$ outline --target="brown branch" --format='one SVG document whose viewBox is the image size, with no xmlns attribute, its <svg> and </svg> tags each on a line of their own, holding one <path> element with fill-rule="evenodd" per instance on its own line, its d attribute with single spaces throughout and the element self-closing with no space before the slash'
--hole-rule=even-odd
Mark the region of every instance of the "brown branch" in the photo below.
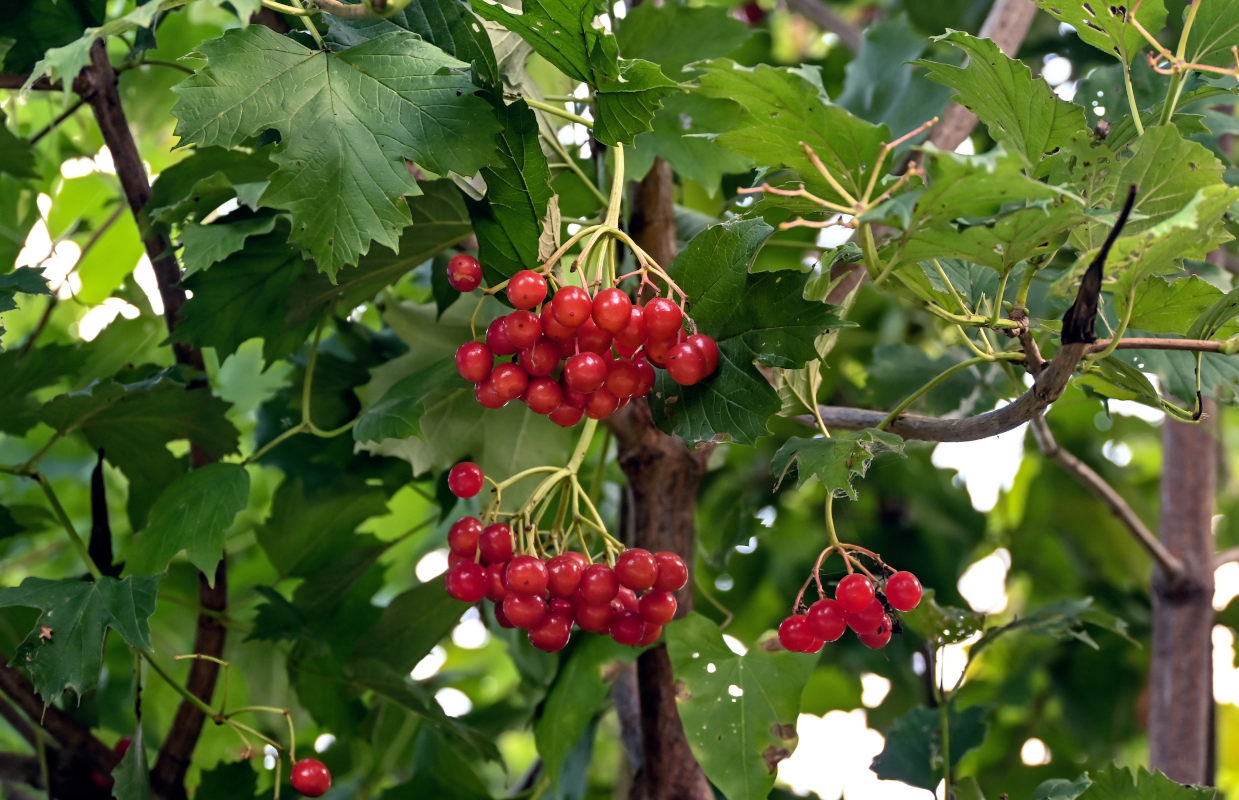
<svg viewBox="0 0 1239 800">
<path fill-rule="evenodd" d="M 112 750 L 95 737 L 77 721 L 55 706 L 46 705 L 36 692 L 33 686 L 18 669 L 10 665 L 5 656 L 0 653 L 0 694 L 6 697 L 31 720 L 37 721 L 45 731 L 66 750 L 78 753 L 100 772 L 109 772 L 119 760 Z"/>
<path fill-rule="evenodd" d="M 1037 9 L 1033 0 L 996 0 L 980 28 L 979 37 L 992 39 L 1003 54 L 1013 58 L 1026 36 Z M 952 103 L 943 115 L 942 121 L 934 128 L 928 141 L 943 151 L 953 151 L 970 136 L 979 121 L 976 115 L 958 103 Z"/>
<path fill-rule="evenodd" d="M 787 0 L 788 7 L 807 18 L 823 30 L 836 34 L 841 42 L 854 54 L 860 51 L 862 44 L 862 32 L 860 28 L 839 15 L 821 0 Z"/>
<path fill-rule="evenodd" d="M 1239 547 L 1232 547 L 1215 555 L 1213 565 L 1214 569 L 1228 563 L 1235 562 L 1239 562 Z"/>
<path fill-rule="evenodd" d="M 0 74 L 0 89 L 6 89 L 17 90 L 23 87 L 29 79 L 29 75 L 7 74 Z M 28 89 L 39 91 L 60 91 L 64 88 L 61 83 L 51 81 L 44 76 L 35 80 Z"/>
<path fill-rule="evenodd" d="M 1129 505 L 1107 481 L 1079 458 L 1062 448 L 1057 442 L 1043 416 L 1036 416 L 1029 422 L 1035 441 L 1045 456 L 1061 466 L 1100 499 L 1128 529 L 1138 541 L 1161 566 L 1172 582 L 1180 580 L 1185 574 L 1184 563 L 1163 545 Z"/>
</svg>

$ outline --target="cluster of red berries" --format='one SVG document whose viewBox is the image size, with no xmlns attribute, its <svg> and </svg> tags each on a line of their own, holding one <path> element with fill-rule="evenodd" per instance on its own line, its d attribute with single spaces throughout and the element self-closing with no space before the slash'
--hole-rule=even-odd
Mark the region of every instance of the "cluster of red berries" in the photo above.
<svg viewBox="0 0 1239 800">
<path fill-rule="evenodd" d="M 462 344 L 454 356 L 458 373 L 475 386 L 475 398 L 486 408 L 499 408 L 518 398 L 536 412 L 567 428 L 585 417 L 604 419 L 635 398 L 645 397 L 655 384 L 655 367 L 664 368 L 678 385 L 694 385 L 717 370 L 719 350 L 713 338 L 699 333 L 685 334 L 683 310 L 670 299 L 657 297 L 642 305 L 633 303 L 626 293 L 615 287 L 599 290 L 592 298 L 586 289 L 571 285 L 560 288 L 548 302 L 548 284 L 543 275 L 524 269 L 511 276 L 505 293 L 516 310 L 494 320 L 486 330 L 484 342 L 473 341 Z M 475 257 L 459 253 L 448 262 L 448 282 L 459 291 L 470 291 L 480 286 L 482 271 Z M 494 363 L 505 356 L 514 356 L 513 360 Z"/>
<path fill-rule="evenodd" d="M 886 578 L 884 592 L 879 592 L 868 577 L 859 573 L 849 574 L 838 583 L 834 599 L 822 598 L 813 603 L 804 614 L 795 613 L 783 620 L 778 629 L 779 642 L 788 650 L 795 652 L 818 653 L 826 642 L 838 640 L 850 626 L 862 643 L 873 649 L 883 648 L 890 641 L 895 628 L 894 611 L 911 611 L 919 604 L 922 593 L 921 583 L 912 572 L 898 571 Z"/>
<path fill-rule="evenodd" d="M 326 793 L 331 785 L 331 774 L 327 767 L 317 759 L 307 758 L 298 761 L 293 765 L 290 778 L 292 787 L 301 794 L 308 797 L 319 797 Z"/>
</svg>

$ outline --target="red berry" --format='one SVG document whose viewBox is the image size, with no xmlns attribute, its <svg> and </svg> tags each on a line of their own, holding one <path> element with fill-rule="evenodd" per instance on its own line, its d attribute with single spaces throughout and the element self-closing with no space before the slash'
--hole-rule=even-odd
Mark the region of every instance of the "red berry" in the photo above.
<svg viewBox="0 0 1239 800">
<path fill-rule="evenodd" d="M 684 587 L 688 580 L 688 569 L 682 558 L 676 552 L 662 551 L 654 555 L 657 564 L 658 572 L 653 586 L 654 590 L 674 592 Z"/>
<path fill-rule="evenodd" d="M 604 564 L 593 564 L 585 569 L 582 573 L 579 590 L 582 598 L 589 603 L 607 603 L 618 594 L 619 582 L 614 571 L 608 566 Z"/>
<path fill-rule="evenodd" d="M 556 652 L 562 650 L 567 644 L 570 638 L 572 622 L 571 618 L 558 613 L 547 613 L 538 624 L 529 629 L 528 636 L 530 643 L 539 649 L 549 652 Z"/>
<path fill-rule="evenodd" d="M 503 612 L 501 600 L 498 600 L 493 609 L 496 621 L 500 626 L 507 629 L 516 628 Z"/>
<path fill-rule="evenodd" d="M 892 624 L 889 616 L 883 614 L 883 619 L 874 633 L 864 634 L 858 634 L 858 637 L 863 644 L 872 649 L 879 649 L 888 644 L 892 636 Z"/>
<path fill-rule="evenodd" d="M 448 550 L 447 563 L 449 569 L 460 563 L 467 561 L 476 561 L 476 554 L 472 555 L 467 555 Z"/>
<path fill-rule="evenodd" d="M 589 394 L 584 410 L 585 415 L 593 419 L 603 419 L 609 416 L 619 408 L 620 400 L 605 387 L 601 386 Z"/>
<path fill-rule="evenodd" d="M 566 387 L 587 394 L 593 392 L 601 386 L 607 375 L 607 365 L 605 360 L 596 353 L 587 351 L 578 354 L 569 359 L 564 367 L 563 380 Z"/>
<path fill-rule="evenodd" d="M 668 373 L 675 382 L 683 386 L 690 386 L 696 384 L 707 374 L 705 359 L 697 347 L 686 341 L 677 344 L 669 350 L 666 359 Z"/>
<path fill-rule="evenodd" d="M 611 333 L 601 328 L 590 318 L 586 320 L 577 331 L 576 339 L 577 345 L 581 351 L 587 351 L 602 354 L 609 353 L 614 338 Z"/>
<path fill-rule="evenodd" d="M 616 344 L 631 348 L 641 347 L 646 338 L 646 331 L 643 308 L 634 304 L 630 309 L 628 319 L 624 328 L 614 333 L 614 340 Z"/>
<path fill-rule="evenodd" d="M 531 270 L 520 270 L 511 277 L 506 290 L 507 296 L 512 305 L 518 309 L 531 309 L 542 303 L 547 294 L 547 283 L 543 276 Z"/>
<path fill-rule="evenodd" d="M 541 594 L 547 590 L 548 573 L 546 564 L 540 559 L 531 555 L 517 555 L 507 563 L 504 576 L 505 585 L 509 591 L 530 594 Z"/>
<path fill-rule="evenodd" d="M 542 596 L 538 595 L 510 592 L 502 599 L 502 606 L 504 613 L 510 622 L 516 627 L 528 630 L 537 625 L 546 615 L 547 605 L 546 601 Z"/>
<path fill-rule="evenodd" d="M 471 558 L 476 554 L 478 546 L 479 536 L 483 528 L 482 523 L 476 517 L 466 516 L 453 523 L 449 530 L 448 537 L 449 546 L 452 552 Z"/>
<path fill-rule="evenodd" d="M 610 635 L 617 643 L 625 645 L 635 645 L 643 638 L 645 631 L 645 623 L 641 616 L 628 610 L 618 614 L 612 618 L 609 628 Z"/>
<path fill-rule="evenodd" d="M 628 296 L 622 290 L 613 287 L 599 291 L 593 300 L 592 317 L 598 327 L 613 334 L 623 331 L 629 322 L 632 303 Z"/>
<path fill-rule="evenodd" d="M 113 747 L 113 752 L 118 756 L 123 758 L 127 753 L 132 743 L 132 737 L 125 736 L 118 740 Z"/>
<path fill-rule="evenodd" d="M 503 407 L 509 400 L 499 394 L 495 386 L 494 382 L 488 378 L 475 385 L 474 392 L 475 398 L 479 404 L 486 408 L 495 409 Z"/>
<path fill-rule="evenodd" d="M 658 565 L 654 555 L 647 550 L 640 548 L 626 549 L 618 558 L 615 567 L 615 572 L 620 584 L 635 591 L 644 591 L 651 588 L 654 584 L 658 574 Z"/>
<path fill-rule="evenodd" d="M 698 333 L 690 335 L 686 341 L 698 349 L 705 361 L 705 376 L 713 374 L 718 366 L 720 355 L 717 344 L 710 336 Z"/>
<path fill-rule="evenodd" d="M 562 427 L 571 427 L 575 425 L 580 421 L 584 414 L 583 409 L 569 405 L 566 402 L 548 414 L 548 418 L 553 422 Z"/>
<path fill-rule="evenodd" d="M 576 328 L 567 326 L 557 320 L 553 312 L 553 300 L 551 304 L 544 305 L 540 318 L 543 335 L 547 338 L 557 342 L 570 342 L 575 338 Z"/>
<path fill-rule="evenodd" d="M 323 763 L 315 759 L 303 759 L 293 765 L 290 776 L 291 784 L 296 791 L 308 797 L 319 797 L 326 793 L 331 785 L 331 774 Z"/>
<path fill-rule="evenodd" d="M 631 589 L 621 585 L 616 595 L 612 600 L 611 605 L 616 612 L 629 611 L 635 613 L 639 613 L 639 600 L 635 592 Z"/>
<path fill-rule="evenodd" d="M 592 312 L 593 302 L 586 290 L 578 286 L 569 285 L 564 287 L 557 291 L 551 302 L 551 309 L 556 321 L 565 327 L 574 330 L 580 327 L 590 316 Z"/>
<path fill-rule="evenodd" d="M 873 602 L 875 595 L 873 584 L 866 576 L 859 573 L 852 573 L 843 578 L 836 588 L 835 597 L 843 611 L 850 613 L 858 613 L 864 610 Z"/>
<path fill-rule="evenodd" d="M 506 567 L 506 562 L 498 562 L 486 566 L 488 586 L 486 598 L 496 605 L 496 611 L 500 610 L 498 606 L 506 596 L 508 591 L 504 581 L 504 574 Z"/>
<path fill-rule="evenodd" d="M 492 321 L 488 326 L 485 335 L 485 342 L 491 353 L 495 356 L 513 355 L 518 349 L 508 337 L 506 330 L 506 316 L 501 316 Z"/>
<path fill-rule="evenodd" d="M 459 292 L 468 292 L 474 290 L 480 285 L 482 278 L 482 269 L 477 259 L 471 255 L 462 253 L 454 256 L 449 260 L 446 271 L 449 284 Z"/>
<path fill-rule="evenodd" d="M 666 368 L 670 352 L 679 342 L 678 338 L 672 338 L 648 339 L 645 344 L 643 350 L 647 361 L 656 366 Z"/>
<path fill-rule="evenodd" d="M 658 625 L 653 625 L 646 621 L 644 627 L 644 633 L 642 637 L 636 644 L 643 647 L 651 645 L 658 639 L 662 632 L 664 626 Z"/>
<path fill-rule="evenodd" d="M 455 358 L 456 368 L 461 377 L 470 382 L 475 384 L 480 382 L 490 375 L 493 363 L 493 357 L 486 345 L 480 342 L 465 342 L 456 351 Z"/>
<path fill-rule="evenodd" d="M 575 621 L 584 630 L 594 633 L 602 633 L 606 631 L 615 612 L 609 602 L 599 603 L 590 603 L 580 599 L 575 604 Z"/>
<path fill-rule="evenodd" d="M 885 616 L 885 611 L 881 602 L 875 598 L 864 610 L 858 613 L 844 612 L 845 622 L 859 635 L 871 635 L 877 632 Z"/>
<path fill-rule="evenodd" d="M 814 637 L 808 626 L 807 619 L 802 615 L 795 614 L 783 620 L 778 629 L 778 638 L 783 647 L 792 652 L 808 652 L 814 641 Z"/>
<path fill-rule="evenodd" d="M 452 467 L 448 476 L 448 485 L 451 492 L 459 498 L 470 498 L 478 494 L 483 485 L 483 473 L 480 467 L 474 462 L 461 462 Z"/>
<path fill-rule="evenodd" d="M 541 339 L 530 347 L 525 348 L 520 351 L 519 360 L 520 365 L 529 376 L 538 377 L 549 377 L 558 365 L 560 360 L 560 353 L 555 343 L 547 339 Z"/>
<path fill-rule="evenodd" d="M 674 618 L 677 606 L 676 599 L 672 593 L 664 591 L 650 591 L 641 597 L 639 603 L 639 613 L 647 623 L 660 626 L 667 624 Z"/>
<path fill-rule="evenodd" d="M 503 563 L 511 559 L 513 554 L 513 543 L 510 528 L 504 523 L 495 523 L 485 527 L 479 535 L 479 552 L 483 563 L 488 564 Z"/>
<path fill-rule="evenodd" d="M 560 597 L 552 597 L 548 602 L 548 614 L 558 614 L 571 620 L 572 617 L 575 612 L 575 607 L 572 601 L 568 599 Z"/>
<path fill-rule="evenodd" d="M 467 603 L 476 603 L 486 596 L 489 582 L 486 571 L 481 565 L 471 561 L 463 561 L 448 570 L 445 579 L 446 592 L 453 598 Z"/>
<path fill-rule="evenodd" d="M 904 571 L 898 571 L 886 579 L 885 593 L 887 600 L 893 608 L 899 611 L 909 611 L 913 609 L 919 604 L 922 594 L 922 587 L 918 578 L 910 572 Z"/>
<path fill-rule="evenodd" d="M 843 612 L 839 607 L 836 601 L 824 598 L 817 601 L 811 605 L 806 615 L 809 628 L 814 636 L 825 641 L 834 641 L 840 638 L 846 629 L 847 625 Z"/>
<path fill-rule="evenodd" d="M 681 309 L 669 299 L 660 297 L 651 300 L 645 304 L 643 313 L 647 340 L 674 338 L 681 329 L 683 317 Z"/>
<path fill-rule="evenodd" d="M 618 398 L 631 398 L 635 393 L 642 380 L 642 376 L 634 363 L 625 357 L 614 361 L 609 365 L 604 387 Z"/>
<path fill-rule="evenodd" d="M 656 375 L 654 369 L 647 360 L 642 359 L 633 362 L 639 377 L 638 384 L 632 397 L 637 398 L 645 397 L 652 389 L 655 383 Z"/>
<path fill-rule="evenodd" d="M 538 316 L 529 311 L 519 310 L 507 314 L 504 329 L 510 342 L 519 350 L 533 345 L 541 339 L 542 335 L 541 324 Z"/>
<path fill-rule="evenodd" d="M 544 415 L 549 414 L 562 404 L 563 393 L 557 381 L 545 377 L 538 377 L 530 380 L 524 399 L 529 408 L 535 413 Z"/>
<path fill-rule="evenodd" d="M 570 598 L 580 585 L 581 576 L 587 564 L 585 558 L 578 553 L 572 552 L 566 552 L 551 558 L 547 564 L 548 574 L 547 588 L 553 597 Z"/>
<path fill-rule="evenodd" d="M 494 388 L 495 393 L 506 402 L 520 397 L 525 391 L 528 385 L 529 376 L 519 365 L 511 363 L 501 363 L 494 368 L 489 379 Z"/>
</svg>

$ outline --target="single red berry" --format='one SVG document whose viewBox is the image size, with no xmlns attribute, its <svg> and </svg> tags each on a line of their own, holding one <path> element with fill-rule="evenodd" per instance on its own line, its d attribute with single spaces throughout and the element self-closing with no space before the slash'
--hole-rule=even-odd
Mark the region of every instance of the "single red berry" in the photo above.
<svg viewBox="0 0 1239 800">
<path fill-rule="evenodd" d="M 607 603 L 618 594 L 619 582 L 613 570 L 605 564 L 593 564 L 585 569 L 582 573 L 579 590 L 582 598 L 589 603 Z"/>
<path fill-rule="evenodd" d="M 547 284 L 545 278 L 538 273 L 531 270 L 520 270 L 511 277 L 506 290 L 509 301 L 518 309 L 531 309 L 543 302 L 547 294 Z"/>
<path fill-rule="evenodd" d="M 893 627 L 889 616 L 883 615 L 883 619 L 874 633 L 866 634 L 858 634 L 858 637 L 863 644 L 872 649 L 879 649 L 885 646 L 891 640 Z"/>
<path fill-rule="evenodd" d="M 509 591 L 530 594 L 541 594 L 547 590 L 548 573 L 546 564 L 540 559 L 531 555 L 516 555 L 507 564 L 505 571 L 505 584 Z"/>
<path fill-rule="evenodd" d="M 673 338 L 681 329 L 683 317 L 681 309 L 669 299 L 660 297 L 651 300 L 645 304 L 643 312 L 647 339 L 662 339 Z"/>
<path fill-rule="evenodd" d="M 492 564 L 506 562 L 512 558 L 513 552 L 513 543 L 510 528 L 504 523 L 495 523 L 485 527 L 479 535 L 479 552 L 483 563 Z"/>
<path fill-rule="evenodd" d="M 635 591 L 644 591 L 651 588 L 654 584 L 658 574 L 658 565 L 654 555 L 644 548 L 630 548 L 621 553 L 616 562 L 615 572 L 620 584 Z"/>
<path fill-rule="evenodd" d="M 483 473 L 480 467 L 474 462 L 461 462 L 452 467 L 448 476 L 448 486 L 452 493 L 459 498 L 470 498 L 478 494 L 483 485 Z"/>
<path fill-rule="evenodd" d="M 567 552 L 556 556 L 550 559 L 547 564 L 548 576 L 547 588 L 553 597 L 570 598 L 580 585 L 581 576 L 587 563 L 584 557 L 574 552 Z"/>
<path fill-rule="evenodd" d="M 488 378 L 475 385 L 474 390 L 475 398 L 479 404 L 486 408 L 495 409 L 503 407 L 509 400 L 499 394 L 494 383 Z"/>
<path fill-rule="evenodd" d="M 493 364 L 493 356 L 484 343 L 480 342 L 465 342 L 457 350 L 455 356 L 455 362 L 458 373 L 467 381 L 477 384 L 490 375 Z"/>
<path fill-rule="evenodd" d="M 504 581 L 504 575 L 507 561 L 486 565 L 486 570 L 488 585 L 486 598 L 496 605 L 497 612 L 503 599 L 507 595 L 508 591 Z"/>
<path fill-rule="evenodd" d="M 676 344 L 669 350 L 666 359 L 666 366 L 668 373 L 675 382 L 683 386 L 691 386 L 700 381 L 707 373 L 705 360 L 699 349 L 687 341 Z"/>
<path fill-rule="evenodd" d="M 561 387 L 564 393 L 564 404 L 583 410 L 588 400 L 588 395 L 568 387 L 561 379 Z"/>
<path fill-rule="evenodd" d="M 501 363 L 494 368 L 488 380 L 493 384 L 495 393 L 507 402 L 520 397 L 525 391 L 528 385 L 529 376 L 519 365 L 512 363 Z"/>
<path fill-rule="evenodd" d="M 530 643 L 539 649 L 549 652 L 556 652 L 562 650 L 567 644 L 571 636 L 572 619 L 562 614 L 556 613 L 547 613 L 538 624 L 529 629 L 528 636 Z"/>
<path fill-rule="evenodd" d="M 637 398 L 645 397 L 653 389 L 656 379 L 656 374 L 653 367 L 647 360 L 643 359 L 634 361 L 634 365 L 640 378 L 632 397 Z"/>
<path fill-rule="evenodd" d="M 561 427 L 571 427 L 579 423 L 584 414 L 583 408 L 571 406 L 566 401 L 547 415 L 550 420 Z"/>
<path fill-rule="evenodd" d="M 479 536 L 483 528 L 481 521 L 474 516 L 466 516 L 454 522 L 449 529 L 448 540 L 450 549 L 454 553 L 471 558 L 476 554 L 478 546 Z"/>
<path fill-rule="evenodd" d="M 477 259 L 469 254 L 462 253 L 454 256 L 449 260 L 446 271 L 449 284 L 459 292 L 468 292 L 474 290 L 480 285 L 482 278 L 482 269 Z"/>
<path fill-rule="evenodd" d="M 516 627 L 528 630 L 537 625 L 546 616 L 547 606 L 546 600 L 542 596 L 538 595 L 510 592 L 502 599 L 502 606 L 504 613 L 510 622 Z"/>
<path fill-rule="evenodd" d="M 844 612 L 858 613 L 866 609 L 873 601 L 875 597 L 875 591 L 872 583 L 866 576 L 859 573 L 853 573 L 844 577 L 839 583 L 836 589 L 835 597 Z"/>
<path fill-rule="evenodd" d="M 549 377 L 558 365 L 560 360 L 559 350 L 555 343 L 548 339 L 541 339 L 530 347 L 525 348 L 520 351 L 519 360 L 520 365 L 527 374 L 532 377 Z"/>
<path fill-rule="evenodd" d="M 633 348 L 641 347 L 646 338 L 646 331 L 643 307 L 634 304 L 629 311 L 629 318 L 624 328 L 614 333 L 614 340 L 617 345 Z"/>
<path fill-rule="evenodd" d="M 641 647 L 652 645 L 660 636 L 664 627 L 660 625 L 653 625 L 646 621 L 644 627 L 644 633 L 642 637 L 636 644 Z"/>
<path fill-rule="evenodd" d="M 713 374 L 718 366 L 720 355 L 717 344 L 710 336 L 698 333 L 688 336 L 686 341 L 698 349 L 705 361 L 705 377 Z"/>
<path fill-rule="evenodd" d="M 492 321 L 488 326 L 485 335 L 485 342 L 487 347 L 494 356 L 512 355 L 517 352 L 517 348 L 508 337 L 506 330 L 506 316 L 501 316 Z"/>
<path fill-rule="evenodd" d="M 582 325 L 591 316 L 593 303 L 587 291 L 579 286 L 569 285 L 558 290 L 551 301 L 551 309 L 557 322 L 563 326 L 574 331 Z"/>
<path fill-rule="evenodd" d="M 642 617 L 647 623 L 660 626 L 667 624 L 673 619 L 677 608 L 677 603 L 675 597 L 672 593 L 664 591 L 650 591 L 641 597 L 639 603 L 639 611 Z"/>
<path fill-rule="evenodd" d="M 813 603 L 806 614 L 808 626 L 814 636 L 825 641 L 834 641 L 840 638 L 846 629 L 847 625 L 843 611 L 834 600 L 823 598 Z"/>
<path fill-rule="evenodd" d="M 290 776 L 291 785 L 296 791 L 308 797 L 320 797 L 328 791 L 331 785 L 331 774 L 327 767 L 321 762 L 315 759 L 308 758 L 298 761 L 293 765 Z"/>
<path fill-rule="evenodd" d="M 553 312 L 553 300 L 552 303 L 544 305 L 540 317 L 540 321 L 544 337 L 557 342 L 569 342 L 575 339 L 576 328 L 567 326 L 557 320 Z"/>
<path fill-rule="evenodd" d="M 810 654 L 815 654 L 820 652 L 824 646 L 825 640 L 820 638 L 814 637 L 809 645 L 803 652 Z"/>
<path fill-rule="evenodd" d="M 489 582 L 486 571 L 481 565 L 471 561 L 463 561 L 448 570 L 445 579 L 446 592 L 453 598 L 467 603 L 476 603 L 486 596 Z"/>
<path fill-rule="evenodd" d="M 587 351 L 578 354 L 569 359 L 564 367 L 563 380 L 566 387 L 587 394 L 593 392 L 601 386 L 607 375 L 607 365 L 605 360 L 596 353 Z"/>
<path fill-rule="evenodd" d="M 885 611 L 882 603 L 875 598 L 863 611 L 856 613 L 844 612 L 845 622 L 859 635 L 871 635 L 877 632 L 885 616 Z"/>
<path fill-rule="evenodd" d="M 599 327 L 613 334 L 623 331 L 629 322 L 632 303 L 629 297 L 622 290 L 613 287 L 602 290 L 595 295 L 592 308 L 592 318 Z"/>
<path fill-rule="evenodd" d="M 678 338 L 648 339 L 643 348 L 643 352 L 647 361 L 656 366 L 666 368 L 668 364 L 668 358 L 671 351 L 680 342 Z"/>
<path fill-rule="evenodd" d="M 523 310 L 518 310 L 507 314 L 504 329 L 509 340 L 518 350 L 532 346 L 542 338 L 541 324 L 538 316 L 529 311 Z"/>
<path fill-rule="evenodd" d="M 662 551 L 654 555 L 657 564 L 658 572 L 653 586 L 654 590 L 674 592 L 684 587 L 688 580 L 688 569 L 682 558 L 676 552 Z"/>
<path fill-rule="evenodd" d="M 586 631 L 594 633 L 601 633 L 606 632 L 615 613 L 609 602 L 597 603 L 589 603 L 582 599 L 578 599 L 575 603 L 575 621 L 580 628 Z"/>
<path fill-rule="evenodd" d="M 570 621 L 575 612 L 575 607 L 572 601 L 566 598 L 560 597 L 551 597 L 548 601 L 548 614 L 557 614 L 567 617 Z"/>
<path fill-rule="evenodd" d="M 460 563 L 467 561 L 476 561 L 476 555 L 467 555 L 448 550 L 447 563 L 449 569 Z"/>
<path fill-rule="evenodd" d="M 807 652 L 812 645 L 815 637 L 809 629 L 806 617 L 797 613 L 783 620 L 778 629 L 778 638 L 783 647 L 792 652 Z"/>
<path fill-rule="evenodd" d="M 584 411 L 585 415 L 596 420 L 604 419 L 612 414 L 619 408 L 620 400 L 605 387 L 601 386 L 589 394 Z"/>
<path fill-rule="evenodd" d="M 558 383 L 552 379 L 545 377 L 537 377 L 530 380 L 524 396 L 524 400 L 530 409 L 535 413 L 543 415 L 549 414 L 561 405 L 563 398 L 563 393 Z"/>
<path fill-rule="evenodd" d="M 577 345 L 580 350 L 603 354 L 609 353 L 614 338 L 611 333 L 601 328 L 590 318 L 583 323 L 577 331 L 576 338 Z"/>
<path fill-rule="evenodd" d="M 610 635 L 617 643 L 625 645 L 635 645 L 643 638 L 645 625 L 644 621 L 640 615 L 629 611 L 624 611 L 612 618 L 609 628 Z"/>
<path fill-rule="evenodd" d="M 900 571 L 893 574 L 886 580 L 885 593 L 887 600 L 893 608 L 899 611 L 910 611 L 918 605 L 922 596 L 922 587 L 920 581 L 912 572 Z"/>
<path fill-rule="evenodd" d="M 631 398 L 635 393 L 642 380 L 642 376 L 634 362 L 626 358 L 621 358 L 614 361 L 609 365 L 604 387 L 618 398 Z"/>
</svg>

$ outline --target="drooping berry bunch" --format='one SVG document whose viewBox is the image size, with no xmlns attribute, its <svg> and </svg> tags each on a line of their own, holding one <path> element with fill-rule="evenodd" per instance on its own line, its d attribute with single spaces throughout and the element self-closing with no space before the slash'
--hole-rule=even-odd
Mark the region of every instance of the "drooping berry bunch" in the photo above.
<svg viewBox="0 0 1239 800">
<path fill-rule="evenodd" d="M 601 420 L 636 398 L 644 397 L 654 387 L 656 367 L 665 369 L 675 382 L 686 387 L 697 383 L 715 372 L 720 357 L 716 342 L 706 334 L 686 332 L 685 325 L 695 330 L 694 322 L 684 314 L 683 306 L 664 296 L 635 304 L 623 290 L 612 286 L 591 293 L 578 285 L 562 285 L 548 301 L 549 282 L 539 271 L 520 270 L 506 282 L 506 296 L 516 310 L 495 319 L 486 329 L 483 341 L 469 341 L 459 346 L 455 358 L 458 374 L 475 385 L 475 397 L 483 407 L 498 408 L 518 399 L 565 428 L 577 424 L 583 416 Z M 448 264 L 448 282 L 459 291 L 470 291 L 480 286 L 482 270 L 475 257 L 459 253 Z"/>
<path fill-rule="evenodd" d="M 792 652 L 818 653 L 826 642 L 838 640 L 849 627 L 868 648 L 879 649 L 887 645 L 898 628 L 897 612 L 913 610 L 920 603 L 922 588 L 919 580 L 912 572 L 892 570 L 872 552 L 853 545 L 834 544 L 820 554 L 812 574 L 796 599 L 792 614 L 782 621 L 778 630 L 779 643 Z M 848 565 L 850 573 L 838 582 L 833 599 L 826 597 L 818 574 L 822 563 L 831 552 L 840 552 Z M 854 559 L 857 551 L 876 561 L 885 577 L 879 580 Z M 817 583 L 819 598 L 805 609 L 802 596 L 810 581 Z M 860 571 L 850 572 L 854 564 Z"/>
<path fill-rule="evenodd" d="M 550 653 L 565 648 L 574 629 L 609 635 L 620 644 L 645 646 L 654 642 L 675 615 L 677 604 L 674 593 L 687 584 L 688 572 L 684 561 L 673 552 L 652 553 L 640 548 L 620 549 L 612 564 L 591 561 L 590 556 L 574 550 L 560 549 L 553 554 L 545 549 L 536 529 L 525 528 L 515 531 L 492 510 L 489 524 L 475 516 L 464 516 L 453 523 L 448 532 L 449 566 L 444 588 L 451 597 L 469 603 L 491 601 L 499 625 L 527 630 L 530 643 Z M 458 496 L 469 497 L 477 494 L 470 479 L 476 469 L 480 485 L 481 473 L 472 462 L 462 462 L 449 472 L 449 486 Z M 609 558 L 618 550 L 608 541 L 605 552 Z M 561 544 L 569 537 L 552 537 L 552 541 Z M 525 542 L 525 549 L 518 553 L 517 540 Z"/>
</svg>

